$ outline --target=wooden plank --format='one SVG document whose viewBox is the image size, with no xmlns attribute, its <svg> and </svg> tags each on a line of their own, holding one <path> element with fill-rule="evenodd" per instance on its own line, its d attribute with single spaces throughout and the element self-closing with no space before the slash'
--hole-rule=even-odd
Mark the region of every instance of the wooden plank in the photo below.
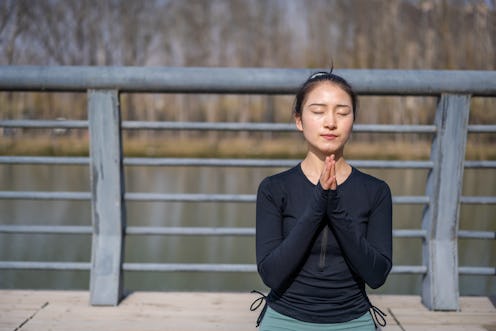
<svg viewBox="0 0 496 331">
<path fill-rule="evenodd" d="M 241 331 L 256 330 L 255 323 L 258 313 L 249 311 L 250 304 L 258 296 L 247 293 L 164 292 L 136 292 L 131 294 L 122 301 L 119 306 L 90 306 L 88 292 L 70 291 L 0 291 L 0 306 L 2 310 L 0 330 L 15 330 L 19 322 L 29 318 L 34 312 L 29 307 L 34 309 L 35 314 L 19 331 L 39 330 L 68 331 L 85 330 L 154 331 L 163 330 L 186 331 L 232 330 Z M 447 330 L 479 331 L 484 330 L 496 331 L 496 309 L 487 297 L 460 297 L 460 312 L 432 312 L 421 304 L 420 296 L 388 295 L 371 295 L 370 299 L 374 304 L 387 313 L 388 324 L 383 331 L 426 330 L 442 331 Z M 44 303 L 49 303 L 41 309 L 37 305 Z M 16 303 L 9 306 L 9 299 Z M 4 306 L 10 309 L 3 310 Z"/>
</svg>

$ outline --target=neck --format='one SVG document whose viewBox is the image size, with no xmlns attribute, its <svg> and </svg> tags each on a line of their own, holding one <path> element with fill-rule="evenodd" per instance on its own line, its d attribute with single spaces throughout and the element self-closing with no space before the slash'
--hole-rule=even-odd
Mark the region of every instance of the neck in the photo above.
<svg viewBox="0 0 496 331">
<path fill-rule="evenodd" d="M 325 156 L 315 154 L 311 152 L 308 152 L 305 158 L 301 163 L 302 169 L 304 173 L 310 181 L 316 184 L 319 180 L 322 172 L 324 168 Z M 346 161 L 341 153 L 335 154 L 336 168 L 336 177 L 338 184 L 340 184 L 345 181 L 351 172 L 351 167 Z"/>
</svg>

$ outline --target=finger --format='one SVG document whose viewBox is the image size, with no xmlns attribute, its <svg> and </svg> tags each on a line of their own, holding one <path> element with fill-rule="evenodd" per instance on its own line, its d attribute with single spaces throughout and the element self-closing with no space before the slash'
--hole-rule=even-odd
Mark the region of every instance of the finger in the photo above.
<svg viewBox="0 0 496 331">
<path fill-rule="evenodd" d="M 337 181 L 336 176 L 337 176 L 336 172 L 336 168 L 335 163 L 336 165 L 334 153 L 330 157 L 331 168 L 330 169 L 330 181 L 329 185 L 330 189 L 335 190 L 337 187 Z"/>
<path fill-rule="evenodd" d="M 331 159 L 328 157 L 326 157 L 323 170 L 322 171 L 320 179 L 321 186 L 325 189 L 329 189 L 331 182 L 331 167 L 332 167 L 331 163 Z"/>
<path fill-rule="evenodd" d="M 332 176 L 330 180 L 329 187 L 332 190 L 336 190 L 337 188 L 337 183 L 336 176 Z"/>
<path fill-rule="evenodd" d="M 335 163 L 334 154 L 333 154 L 329 157 L 330 163 L 330 176 L 336 176 Z"/>
</svg>

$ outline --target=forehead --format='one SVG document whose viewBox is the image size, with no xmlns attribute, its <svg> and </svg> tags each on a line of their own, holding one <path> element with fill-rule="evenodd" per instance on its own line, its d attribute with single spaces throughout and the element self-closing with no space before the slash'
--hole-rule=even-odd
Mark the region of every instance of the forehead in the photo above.
<svg viewBox="0 0 496 331">
<path fill-rule="evenodd" d="M 323 102 L 332 102 L 347 103 L 351 104 L 352 100 L 350 95 L 341 87 L 337 84 L 327 81 L 323 81 L 316 84 L 309 89 L 306 95 L 304 103 L 305 104 L 316 101 Z"/>
</svg>

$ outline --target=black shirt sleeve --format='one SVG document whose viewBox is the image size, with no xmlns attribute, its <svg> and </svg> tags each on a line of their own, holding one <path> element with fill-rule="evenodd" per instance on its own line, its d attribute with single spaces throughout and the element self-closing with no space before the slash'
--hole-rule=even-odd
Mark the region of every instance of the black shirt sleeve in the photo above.
<svg viewBox="0 0 496 331">
<path fill-rule="evenodd" d="M 256 251 L 258 271 L 264 283 L 274 290 L 282 290 L 286 284 L 304 261 L 307 252 L 314 240 L 315 236 L 322 224 L 326 212 L 328 197 L 328 191 L 322 189 L 320 184 L 316 185 L 311 198 L 300 218 L 296 220 L 296 224 L 290 233 L 284 239 L 283 230 L 283 215 L 282 210 L 284 203 L 284 191 L 281 186 L 267 178 L 260 184 L 257 196 L 256 211 Z"/>
<path fill-rule="evenodd" d="M 390 189 L 383 181 L 382 184 L 375 194 L 372 200 L 372 204 L 367 226 L 365 233 L 359 228 L 361 223 L 354 221 L 346 210 L 345 202 L 341 199 L 339 191 L 330 191 L 327 212 L 331 229 L 333 230 L 346 259 L 353 271 L 357 274 L 372 288 L 378 288 L 384 283 L 392 267 L 392 202 Z"/>
</svg>

